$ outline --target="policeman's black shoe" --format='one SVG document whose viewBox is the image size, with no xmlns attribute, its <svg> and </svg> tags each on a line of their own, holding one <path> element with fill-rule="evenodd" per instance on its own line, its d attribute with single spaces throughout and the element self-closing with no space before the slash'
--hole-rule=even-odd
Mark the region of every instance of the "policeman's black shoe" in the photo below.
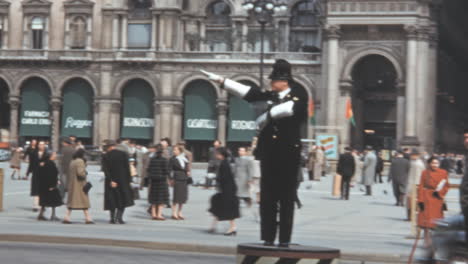
<svg viewBox="0 0 468 264">
<path fill-rule="evenodd" d="M 272 241 L 265 241 L 263 245 L 266 246 L 274 246 L 274 242 Z"/>
<path fill-rule="evenodd" d="M 289 248 L 290 244 L 289 242 L 282 242 L 280 243 L 279 243 L 278 247 L 285 248 Z"/>
</svg>

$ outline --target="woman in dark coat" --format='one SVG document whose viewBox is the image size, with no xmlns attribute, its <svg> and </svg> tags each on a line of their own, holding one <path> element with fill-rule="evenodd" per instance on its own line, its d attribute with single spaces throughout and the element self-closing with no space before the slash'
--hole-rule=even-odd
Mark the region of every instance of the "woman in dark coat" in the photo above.
<svg viewBox="0 0 468 264">
<path fill-rule="evenodd" d="M 41 209 L 38 218 L 38 220 L 42 221 L 47 220 L 43 215 L 46 207 L 52 207 L 51 221 L 58 221 L 60 220 L 56 217 L 55 208 L 63 205 L 62 198 L 57 187 L 58 185 L 58 170 L 55 162 L 56 156 L 56 152 L 49 154 L 45 154 L 45 161 L 41 162 L 39 166 L 39 198 Z"/>
<path fill-rule="evenodd" d="M 37 152 L 37 140 L 35 139 L 33 139 L 28 147 L 25 152 L 24 157 L 25 159 L 27 156 L 29 162 L 26 174 L 25 175 L 25 180 L 27 180 L 29 175 L 30 174 L 31 174 L 33 170 L 31 160 L 33 159 L 32 157 L 33 153 Z"/>
<path fill-rule="evenodd" d="M 228 151 L 224 148 L 219 148 L 216 152 L 217 159 L 221 161 L 217 176 L 218 193 L 212 196 L 211 201 L 211 208 L 208 210 L 214 215 L 215 219 L 213 223 L 213 227 L 208 231 L 211 233 L 215 233 L 217 222 L 229 220 L 230 222 L 230 229 L 224 234 L 228 236 L 237 234 L 235 219 L 240 217 L 239 202 L 237 195 L 237 188 L 229 162 L 229 156 Z"/>
<path fill-rule="evenodd" d="M 36 149 L 32 151 L 29 157 L 30 166 L 32 174 L 31 181 L 31 188 L 30 195 L 34 198 L 33 207 L 34 212 L 38 211 L 39 207 L 39 177 L 40 179 L 39 172 L 39 164 L 47 160 L 48 159 L 47 154 L 45 143 L 44 141 L 39 141 Z"/>
<path fill-rule="evenodd" d="M 128 154 L 115 148 L 116 144 L 114 141 L 108 140 L 105 145 L 106 152 L 102 158 L 102 166 L 105 176 L 104 203 L 104 209 L 110 211 L 110 223 L 114 224 L 117 222 L 121 224 L 126 224 L 123 220 L 124 209 L 134 205 L 133 192 L 130 184 L 132 180 L 130 173 L 129 160 Z"/>
<path fill-rule="evenodd" d="M 185 219 L 182 214 L 182 210 L 183 204 L 187 203 L 188 197 L 188 183 L 189 177 L 187 174 L 188 165 L 188 161 L 184 154 L 184 148 L 181 146 L 175 146 L 173 149 L 173 156 L 170 161 L 171 183 L 173 187 L 173 205 L 172 207 L 173 211 L 172 215 L 172 219 L 177 220 L 183 220 Z"/>
<path fill-rule="evenodd" d="M 169 191 L 168 187 L 169 169 L 169 163 L 167 159 L 163 157 L 163 150 L 162 145 L 158 144 L 156 148 L 156 155 L 151 159 L 147 170 L 147 174 L 150 181 L 151 181 L 148 200 L 151 205 L 151 213 L 153 220 L 166 220 L 162 215 L 162 211 L 165 206 L 169 201 Z"/>
</svg>

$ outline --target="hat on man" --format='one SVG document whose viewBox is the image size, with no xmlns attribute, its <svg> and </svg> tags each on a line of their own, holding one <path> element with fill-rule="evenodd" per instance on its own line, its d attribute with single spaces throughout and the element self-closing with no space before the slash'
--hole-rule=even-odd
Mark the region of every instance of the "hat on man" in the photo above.
<svg viewBox="0 0 468 264">
<path fill-rule="evenodd" d="M 283 59 L 277 59 L 274 65 L 273 66 L 273 70 L 269 76 L 269 78 L 273 81 L 292 81 L 293 79 L 291 72 L 291 66 L 289 62 Z"/>
<path fill-rule="evenodd" d="M 414 148 L 411 150 L 410 156 L 411 155 L 420 155 L 420 153 L 418 149 Z"/>
<path fill-rule="evenodd" d="M 108 139 L 103 141 L 104 145 L 104 147 L 108 147 L 117 145 L 116 141 L 114 140 Z"/>
</svg>

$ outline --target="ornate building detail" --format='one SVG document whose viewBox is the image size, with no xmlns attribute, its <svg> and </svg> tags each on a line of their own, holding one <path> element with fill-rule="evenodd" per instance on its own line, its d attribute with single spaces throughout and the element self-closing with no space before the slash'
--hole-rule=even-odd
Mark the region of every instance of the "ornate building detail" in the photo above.
<svg viewBox="0 0 468 264">
<path fill-rule="evenodd" d="M 407 13 L 416 13 L 418 10 L 418 3 L 415 1 L 374 1 L 362 1 L 338 0 L 329 1 L 329 14 L 338 14 L 345 13 L 348 15 L 363 15 L 363 13 L 386 13 L 388 16 L 388 13 L 394 14 Z"/>
<path fill-rule="evenodd" d="M 408 41 L 409 40 L 416 40 L 418 37 L 419 31 L 419 27 L 418 27 L 414 25 L 407 25 L 409 26 L 405 26 L 404 29 L 406 33 Z"/>
<path fill-rule="evenodd" d="M 326 36 L 327 39 L 339 39 L 342 34 L 340 27 L 341 26 L 335 25 L 327 25 L 324 30 L 324 32 Z"/>
<path fill-rule="evenodd" d="M 52 4 L 53 3 L 47 0 L 24 0 L 22 3 L 23 10 L 23 14 L 26 15 L 38 15 L 49 16 L 50 12 L 50 8 Z"/>
</svg>

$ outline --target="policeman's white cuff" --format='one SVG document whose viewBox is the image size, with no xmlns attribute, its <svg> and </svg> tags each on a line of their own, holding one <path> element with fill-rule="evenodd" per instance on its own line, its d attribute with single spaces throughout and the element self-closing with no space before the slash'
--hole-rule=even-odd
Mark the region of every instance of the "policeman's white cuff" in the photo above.
<svg viewBox="0 0 468 264">
<path fill-rule="evenodd" d="M 294 104 L 294 102 L 293 101 L 289 101 L 275 106 L 271 108 L 270 113 L 270 114 L 273 119 L 279 119 L 287 117 L 293 116 L 294 112 L 293 110 Z"/>
<path fill-rule="evenodd" d="M 268 113 L 263 113 L 263 114 L 259 116 L 256 120 L 256 126 L 258 131 L 261 131 L 266 125 L 268 121 Z"/>
<path fill-rule="evenodd" d="M 229 79 L 225 79 L 224 84 L 224 89 L 228 91 L 229 93 L 239 97 L 242 98 L 248 93 L 251 88 L 251 87 Z"/>
</svg>

